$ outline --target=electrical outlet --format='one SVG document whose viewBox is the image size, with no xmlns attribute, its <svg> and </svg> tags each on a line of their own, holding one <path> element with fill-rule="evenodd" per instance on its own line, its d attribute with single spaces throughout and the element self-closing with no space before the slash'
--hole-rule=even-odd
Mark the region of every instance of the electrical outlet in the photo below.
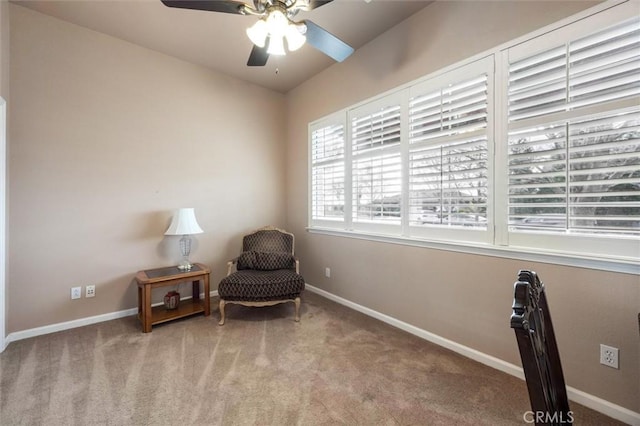
<svg viewBox="0 0 640 426">
<path fill-rule="evenodd" d="M 88 285 L 87 287 L 86 285 L 85 297 L 88 298 L 95 297 L 95 285 Z"/>
<path fill-rule="evenodd" d="M 71 299 L 80 299 L 81 297 L 82 291 L 82 287 L 72 287 L 71 290 Z"/>
<path fill-rule="evenodd" d="M 609 346 L 601 344 L 600 347 L 600 363 L 607 366 L 617 369 L 619 368 L 619 349 Z"/>
<path fill-rule="evenodd" d="M 325 276 L 326 278 L 330 278 L 331 276 L 331 271 L 329 267 L 326 267 L 325 270 Z"/>
</svg>

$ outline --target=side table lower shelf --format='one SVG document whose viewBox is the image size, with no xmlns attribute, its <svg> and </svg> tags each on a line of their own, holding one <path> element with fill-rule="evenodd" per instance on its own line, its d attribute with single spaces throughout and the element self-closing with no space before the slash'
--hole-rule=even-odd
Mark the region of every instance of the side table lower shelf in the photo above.
<svg viewBox="0 0 640 426">
<path fill-rule="evenodd" d="M 152 307 L 151 314 L 151 325 L 154 325 L 200 313 L 206 312 L 203 301 L 185 300 L 181 300 L 177 309 L 169 310 L 163 305 Z M 142 313 L 138 313 L 139 320 L 142 320 Z"/>
</svg>

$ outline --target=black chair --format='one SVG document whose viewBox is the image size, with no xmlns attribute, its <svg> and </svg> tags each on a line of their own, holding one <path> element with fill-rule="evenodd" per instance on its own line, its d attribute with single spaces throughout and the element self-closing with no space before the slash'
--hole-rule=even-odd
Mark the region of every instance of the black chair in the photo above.
<svg viewBox="0 0 640 426">
<path fill-rule="evenodd" d="M 569 408 L 565 382 L 544 287 L 536 273 L 532 271 L 521 270 L 518 274 L 518 280 L 514 285 L 515 289 L 510 324 L 515 332 L 527 385 L 533 415 L 532 419 L 536 425 L 564 425 L 573 423 L 573 415 Z"/>
</svg>

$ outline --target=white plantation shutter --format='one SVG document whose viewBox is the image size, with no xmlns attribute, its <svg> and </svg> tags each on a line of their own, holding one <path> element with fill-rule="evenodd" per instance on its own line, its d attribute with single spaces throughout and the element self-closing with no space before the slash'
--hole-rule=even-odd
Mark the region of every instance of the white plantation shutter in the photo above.
<svg viewBox="0 0 640 426">
<path fill-rule="evenodd" d="M 400 153 L 401 131 L 401 107 L 397 97 L 391 96 L 380 101 L 365 105 L 350 111 L 352 163 L 352 222 L 355 229 L 360 224 L 373 223 L 399 225 L 401 220 L 402 174 L 402 166 Z"/>
<path fill-rule="evenodd" d="M 460 227 L 480 229 L 487 229 L 488 185 L 488 151 L 489 77 L 492 71 L 492 61 L 482 60 L 462 68 L 454 75 L 423 84 L 412 89 L 409 104 L 409 153 L 408 176 L 409 186 L 408 203 L 409 207 L 408 222 L 411 227 Z"/>
<path fill-rule="evenodd" d="M 394 105 L 381 108 L 377 111 L 361 116 L 357 116 L 352 119 L 351 135 L 353 153 L 357 154 L 378 148 L 386 148 L 400 143 L 400 105 Z"/>
<path fill-rule="evenodd" d="M 410 129 L 411 144 L 441 137 L 463 133 L 485 128 L 487 124 L 487 74 L 483 75 L 424 94 L 415 95 L 410 102 Z"/>
<path fill-rule="evenodd" d="M 528 44 L 518 46 L 509 66 L 508 110 L 509 116 L 508 161 L 508 221 L 511 230 L 563 232 L 567 233 L 640 235 L 640 147 L 639 140 L 640 86 L 640 17 L 635 17 L 597 31 L 591 28 L 559 45 L 527 55 Z M 562 42 L 562 37 L 550 33 L 549 44 Z"/>
<path fill-rule="evenodd" d="M 487 193 L 487 138 L 479 138 L 445 145 L 429 146 L 425 148 L 413 150 L 410 155 L 410 169 L 409 174 L 410 188 L 409 201 L 410 209 L 409 220 L 411 225 L 436 225 L 486 227 Z"/>
<path fill-rule="evenodd" d="M 487 105 L 488 79 L 487 74 L 483 74 L 475 78 L 458 83 L 442 89 L 442 127 L 443 131 L 451 135 L 464 133 L 480 129 L 487 128 Z"/>
<path fill-rule="evenodd" d="M 560 124 L 537 128 L 529 128 L 509 133 L 509 224 L 530 228 L 541 227 L 564 228 L 566 224 L 567 192 L 566 173 L 567 158 L 566 125 Z"/>
<path fill-rule="evenodd" d="M 335 221 L 344 222 L 345 178 L 345 149 L 344 126 L 342 119 L 331 119 L 326 122 L 322 122 L 312 127 L 310 136 L 311 142 L 311 221 Z"/>
<path fill-rule="evenodd" d="M 569 62 L 569 68 L 568 107 L 573 108 L 620 99 L 640 94 L 640 19 L 636 18 L 631 20 L 572 42 L 568 44 Z"/>
<path fill-rule="evenodd" d="M 314 167 L 312 173 L 313 200 L 312 207 L 312 219 L 343 219 L 344 215 L 344 163 L 337 163 Z"/>
<path fill-rule="evenodd" d="M 566 106 L 567 91 L 566 76 L 566 47 L 562 45 L 510 64 L 509 75 L 509 105 L 508 109 L 509 115 L 509 121 L 516 121 L 564 110 Z"/>
<path fill-rule="evenodd" d="M 578 121 L 569 125 L 569 190 L 570 228 L 583 231 L 632 234 L 640 235 L 640 109 L 632 112 Z"/>
<path fill-rule="evenodd" d="M 344 157 L 344 130 L 342 122 L 323 126 L 312 131 L 312 144 L 312 160 L 313 164 L 339 159 Z"/>
<path fill-rule="evenodd" d="M 571 111 L 587 106 L 626 99 L 640 94 L 640 80 L 638 76 L 640 69 L 640 18 L 635 18 L 589 35 L 528 56 L 517 55 L 519 59 L 510 61 L 509 71 L 508 108 L 510 123 L 564 111 Z"/>
<path fill-rule="evenodd" d="M 355 159 L 352 166 L 354 195 L 353 208 L 353 222 L 375 222 L 399 224 L 401 211 L 401 186 L 402 178 L 401 161 L 399 153 L 392 153 L 385 155 L 380 155 Z"/>
</svg>

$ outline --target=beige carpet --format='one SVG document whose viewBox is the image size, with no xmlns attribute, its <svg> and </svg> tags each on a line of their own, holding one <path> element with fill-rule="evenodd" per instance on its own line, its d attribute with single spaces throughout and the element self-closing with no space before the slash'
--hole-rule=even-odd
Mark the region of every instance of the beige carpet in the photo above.
<svg viewBox="0 0 640 426">
<path fill-rule="evenodd" d="M 303 297 L 301 323 L 293 322 L 293 304 L 264 308 L 248 308 L 230 304 L 226 326 L 219 327 L 217 308 L 211 317 L 198 316 L 154 327 L 152 334 L 143 334 L 135 316 L 11 343 L 0 357 L 0 425 L 9 425 L 427 425 L 524 425 L 523 413 L 529 409 L 525 382 L 484 366 L 307 291 Z M 612 425 L 620 423 L 574 403 L 572 407 L 578 425 Z"/>
</svg>

